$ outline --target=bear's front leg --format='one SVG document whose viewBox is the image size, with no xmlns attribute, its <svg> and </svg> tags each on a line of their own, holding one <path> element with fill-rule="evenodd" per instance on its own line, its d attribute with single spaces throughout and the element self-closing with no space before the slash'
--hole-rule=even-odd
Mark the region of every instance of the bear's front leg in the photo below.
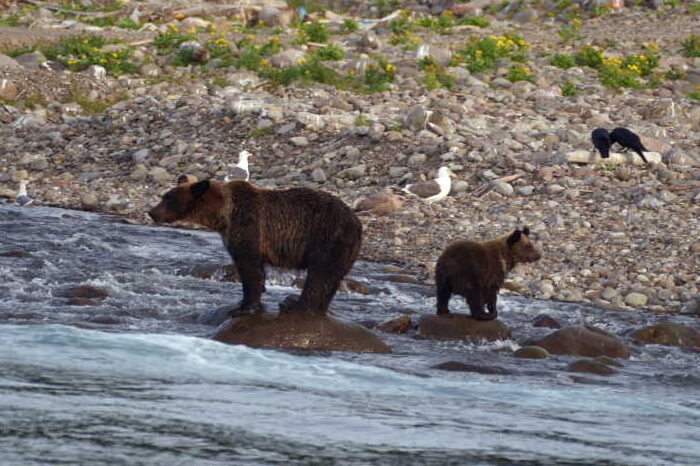
<svg viewBox="0 0 700 466">
<path fill-rule="evenodd" d="M 254 312 L 262 312 L 265 310 L 263 305 L 261 299 L 265 286 L 265 275 L 262 257 L 248 253 L 243 253 L 239 254 L 234 254 L 234 259 L 241 280 L 243 292 L 243 298 L 239 305 L 231 314 L 237 315 Z"/>
<path fill-rule="evenodd" d="M 492 288 L 486 291 L 486 305 L 489 312 L 488 316 L 488 320 L 496 319 L 498 315 L 497 310 L 497 304 L 498 288 Z"/>
<path fill-rule="evenodd" d="M 481 290 L 479 286 L 475 286 L 467 292 L 466 299 L 471 312 L 472 317 L 478 320 L 490 320 L 490 316 L 485 311 L 485 304 L 483 295 Z"/>
</svg>

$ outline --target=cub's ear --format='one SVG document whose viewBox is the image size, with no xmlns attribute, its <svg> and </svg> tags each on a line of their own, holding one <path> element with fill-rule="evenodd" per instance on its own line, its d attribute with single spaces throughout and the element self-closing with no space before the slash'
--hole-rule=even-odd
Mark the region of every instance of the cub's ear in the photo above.
<svg viewBox="0 0 700 466">
<path fill-rule="evenodd" d="M 192 185 L 190 188 L 191 193 L 194 199 L 198 199 L 202 197 L 206 193 L 210 187 L 210 180 L 203 180 Z"/>
<path fill-rule="evenodd" d="M 183 174 L 178 177 L 176 183 L 178 185 L 185 183 L 186 183 L 189 181 L 189 177 L 188 176 Z"/>
<path fill-rule="evenodd" d="M 522 230 L 522 233 L 527 236 L 529 236 L 530 232 L 529 226 L 524 226 Z"/>
<path fill-rule="evenodd" d="M 512 246 L 520 240 L 522 234 L 521 230 L 515 230 L 509 237 L 508 235 L 507 242 L 508 246 Z"/>
</svg>

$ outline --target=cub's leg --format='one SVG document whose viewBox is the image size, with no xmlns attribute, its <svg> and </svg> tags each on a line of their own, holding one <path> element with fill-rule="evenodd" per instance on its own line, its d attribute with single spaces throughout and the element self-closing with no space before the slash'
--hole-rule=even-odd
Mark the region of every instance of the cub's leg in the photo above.
<svg viewBox="0 0 700 466">
<path fill-rule="evenodd" d="M 498 314 L 497 311 L 497 306 L 498 288 L 491 288 L 486 291 L 486 305 L 489 312 L 487 315 L 489 320 L 496 319 Z"/>
<path fill-rule="evenodd" d="M 236 309 L 231 314 L 236 315 L 253 312 L 260 312 L 264 311 L 264 307 L 261 302 L 261 297 L 265 287 L 265 277 L 264 266 L 262 256 L 245 251 L 247 252 L 235 253 L 233 256 L 241 280 L 243 292 L 243 298 Z"/>
<path fill-rule="evenodd" d="M 451 296 L 453 292 L 451 285 L 447 280 L 442 278 L 437 280 L 436 279 L 437 287 L 437 315 L 443 315 L 450 313 L 449 307 L 449 303 Z"/>
</svg>

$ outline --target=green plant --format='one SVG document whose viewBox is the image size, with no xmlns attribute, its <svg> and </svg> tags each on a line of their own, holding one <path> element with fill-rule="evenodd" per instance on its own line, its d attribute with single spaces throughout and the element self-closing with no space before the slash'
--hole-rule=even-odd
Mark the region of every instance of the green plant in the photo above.
<svg viewBox="0 0 700 466">
<path fill-rule="evenodd" d="M 20 16 L 16 14 L 15 14 L 4 17 L 0 17 L 0 26 L 4 26 L 15 27 L 20 25 Z"/>
<path fill-rule="evenodd" d="M 447 10 L 442 12 L 439 16 L 430 16 L 422 18 L 416 22 L 419 26 L 428 28 L 442 35 L 451 34 L 451 29 L 455 24 L 455 20 L 451 11 Z"/>
<path fill-rule="evenodd" d="M 314 51 L 314 55 L 321 60 L 326 61 L 337 61 L 342 59 L 345 57 L 345 53 L 342 47 L 338 45 L 330 44 L 323 47 L 319 48 Z"/>
<path fill-rule="evenodd" d="M 250 138 L 257 138 L 262 137 L 271 133 L 272 132 L 271 128 L 267 127 L 263 127 L 261 128 L 257 128 L 252 130 L 248 132 L 247 136 Z"/>
<path fill-rule="evenodd" d="M 138 22 L 130 18 L 123 18 L 123 19 L 119 21 L 116 25 L 120 28 L 133 30 L 137 30 L 141 28 L 141 24 Z"/>
<path fill-rule="evenodd" d="M 664 77 L 669 80 L 679 80 L 684 79 L 688 74 L 676 65 L 671 65 L 670 69 L 664 73 Z"/>
<path fill-rule="evenodd" d="M 104 38 L 97 36 L 90 36 L 86 37 L 74 37 L 63 40 L 58 45 L 46 48 L 42 50 L 47 58 L 61 62 L 74 72 L 86 69 L 90 65 L 101 65 L 112 75 L 130 74 L 138 72 L 137 66 L 129 61 L 134 48 L 130 47 L 115 48 L 110 50 L 104 50 L 106 43 Z"/>
<path fill-rule="evenodd" d="M 399 0 L 373 0 L 372 4 L 377 10 L 378 16 L 382 17 L 387 15 L 400 7 L 401 4 Z"/>
<path fill-rule="evenodd" d="M 490 36 L 485 38 L 473 39 L 462 48 L 455 53 L 454 61 L 457 63 L 463 63 L 469 71 L 474 72 L 483 71 L 494 67 L 500 58 L 509 58 L 518 57 L 521 61 L 529 45 L 519 36 L 515 34 L 507 34 L 502 36 Z"/>
<path fill-rule="evenodd" d="M 581 19 L 576 17 L 572 19 L 568 25 L 564 26 L 560 29 L 557 32 L 563 42 L 569 42 L 581 39 L 580 30 L 582 23 Z"/>
<path fill-rule="evenodd" d="M 361 114 L 356 117 L 355 124 L 356 127 L 367 127 L 371 126 L 371 122 L 363 115 Z"/>
<path fill-rule="evenodd" d="M 690 34 L 681 43 L 684 55 L 688 57 L 700 57 L 700 35 Z"/>
<path fill-rule="evenodd" d="M 588 66 L 596 69 L 600 67 L 603 63 L 603 52 L 600 50 L 594 47 L 586 45 L 576 53 L 574 57 L 577 64 L 583 66 Z"/>
<path fill-rule="evenodd" d="M 599 80 L 603 85 L 614 88 L 628 88 L 641 89 L 645 85 L 640 81 L 638 72 L 622 67 L 605 65 L 599 69 Z"/>
<path fill-rule="evenodd" d="M 533 82 L 534 80 L 530 68 L 521 64 L 510 67 L 507 72 L 506 77 L 510 82 L 525 81 Z"/>
<path fill-rule="evenodd" d="M 444 67 L 439 64 L 431 57 L 426 57 L 418 61 L 419 68 L 426 73 L 422 81 L 427 89 L 435 89 L 443 87 L 447 89 L 452 89 L 454 86 L 455 77 L 447 72 Z"/>
<path fill-rule="evenodd" d="M 364 74 L 363 83 L 366 87 L 368 92 L 381 92 L 387 89 L 387 85 L 395 80 L 395 68 L 392 64 L 388 63 L 387 59 L 383 57 L 374 57 L 375 63 L 370 64 Z"/>
<path fill-rule="evenodd" d="M 457 25 L 469 25 L 478 27 L 483 28 L 490 26 L 490 21 L 483 16 L 465 16 L 457 20 Z"/>
<path fill-rule="evenodd" d="M 577 64 L 575 59 L 573 56 L 566 54 L 554 54 L 550 59 L 550 64 L 556 67 L 564 69 L 568 69 L 576 66 Z"/>
<path fill-rule="evenodd" d="M 359 24 L 354 19 L 350 18 L 344 20 L 340 27 L 341 32 L 346 34 L 355 32 L 360 29 L 359 28 Z"/>
<path fill-rule="evenodd" d="M 152 44 L 157 48 L 160 55 L 163 55 L 171 53 L 181 44 L 187 41 L 198 39 L 192 34 L 183 34 L 179 32 L 173 27 L 164 32 L 157 34 Z"/>
<path fill-rule="evenodd" d="M 98 99 L 92 99 L 80 91 L 73 90 L 67 100 L 77 103 L 82 109 L 84 114 L 91 115 L 100 114 L 117 103 L 126 99 L 126 94 L 119 94 L 110 98 Z"/>
<path fill-rule="evenodd" d="M 700 101 L 700 91 L 695 91 L 688 93 L 687 96 L 692 99 Z"/>
<path fill-rule="evenodd" d="M 320 43 L 326 43 L 330 37 L 330 33 L 327 27 L 324 23 L 316 22 L 312 22 L 310 23 L 304 23 L 300 24 L 297 39 L 295 39 L 295 43 L 304 44 L 309 42 Z"/>
<path fill-rule="evenodd" d="M 575 96 L 579 93 L 577 88 L 576 87 L 575 83 L 574 83 L 570 81 L 565 81 L 560 87 L 560 91 L 561 89 L 562 96 Z"/>
</svg>

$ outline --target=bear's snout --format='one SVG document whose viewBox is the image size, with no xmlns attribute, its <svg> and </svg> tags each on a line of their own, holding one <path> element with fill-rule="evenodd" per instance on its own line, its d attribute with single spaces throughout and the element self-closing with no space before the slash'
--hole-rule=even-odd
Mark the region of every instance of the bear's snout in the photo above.
<svg viewBox="0 0 700 466">
<path fill-rule="evenodd" d="M 152 209 L 148 212 L 148 214 L 154 222 L 160 222 L 160 217 L 157 211 L 157 207 Z"/>
</svg>

